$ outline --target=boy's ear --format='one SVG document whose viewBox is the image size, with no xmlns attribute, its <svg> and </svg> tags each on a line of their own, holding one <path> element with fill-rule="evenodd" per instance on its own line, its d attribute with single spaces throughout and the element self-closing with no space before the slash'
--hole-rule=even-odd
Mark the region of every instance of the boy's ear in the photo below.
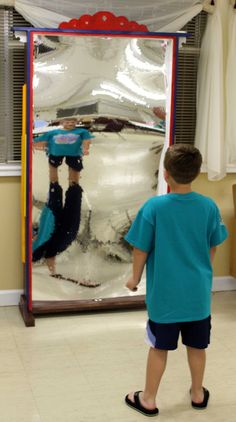
<svg viewBox="0 0 236 422">
<path fill-rule="evenodd" d="M 169 178 L 169 174 L 167 170 L 166 171 L 165 167 L 163 173 L 165 181 L 168 183 Z"/>
</svg>

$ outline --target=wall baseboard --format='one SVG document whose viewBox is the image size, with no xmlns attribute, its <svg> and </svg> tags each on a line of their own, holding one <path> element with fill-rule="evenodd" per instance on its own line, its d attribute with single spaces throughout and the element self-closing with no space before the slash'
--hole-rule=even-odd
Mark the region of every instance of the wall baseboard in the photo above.
<svg viewBox="0 0 236 422">
<path fill-rule="evenodd" d="M 18 306 L 20 300 L 20 296 L 23 294 L 23 290 L 3 290 L 1 291 L 0 292 L 0 307 L 5 306 Z"/>
<path fill-rule="evenodd" d="M 236 290 L 236 278 L 235 278 L 232 276 L 223 276 L 219 277 L 214 277 L 213 280 L 213 284 L 212 291 L 216 292 L 219 291 L 225 291 Z"/>
<path fill-rule="evenodd" d="M 18 306 L 19 302 L 20 302 L 20 298 L 23 293 L 23 290 L 4 290 L 0 291 L 0 307 L 5 306 Z M 231 276 L 224 276 L 220 277 L 214 277 L 213 280 L 213 286 L 212 291 L 216 292 L 219 291 L 225 291 L 236 290 L 236 278 L 235 278 Z"/>
</svg>

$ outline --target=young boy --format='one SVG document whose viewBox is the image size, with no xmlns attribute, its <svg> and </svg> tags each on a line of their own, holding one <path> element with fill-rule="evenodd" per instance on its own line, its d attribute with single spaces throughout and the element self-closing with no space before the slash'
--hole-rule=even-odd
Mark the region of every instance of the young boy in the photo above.
<svg viewBox="0 0 236 422">
<path fill-rule="evenodd" d="M 168 350 L 173 350 L 177 348 L 178 337 L 181 332 L 183 343 L 186 347 L 192 382 L 190 393 L 192 407 L 199 409 L 208 407 L 209 391 L 203 387 L 203 380 L 205 365 L 205 350 L 210 342 L 210 308 L 211 302 L 212 268 L 211 264 L 218 244 L 222 243 L 227 238 L 227 231 L 223 223 L 218 209 L 215 203 L 209 198 L 192 191 L 191 183 L 199 174 L 202 161 L 201 155 L 198 149 L 191 145 L 185 144 L 177 144 L 169 147 L 164 158 L 164 177 L 170 188 L 170 193 L 165 195 L 149 199 L 139 211 L 126 237 L 127 241 L 134 247 L 133 254 L 133 274 L 125 286 L 132 291 L 137 290 L 146 263 L 146 302 L 149 319 L 147 325 L 147 338 L 150 345 L 146 374 L 146 382 L 144 390 L 128 394 L 125 399 L 127 405 L 147 416 L 157 415 L 159 411 L 156 405 L 156 397 L 159 385 L 166 366 Z"/>
<path fill-rule="evenodd" d="M 82 159 L 82 155 L 89 155 L 89 146 L 93 137 L 89 131 L 83 128 L 76 127 L 77 122 L 77 118 L 69 117 L 62 120 L 61 123 L 63 127 L 58 129 L 53 130 L 34 138 L 34 143 L 39 145 L 33 147 L 42 149 L 42 147 L 46 148 L 49 159 L 49 172 L 50 182 L 53 183 L 58 182 L 58 173 L 57 168 L 61 165 L 64 158 L 69 168 L 69 185 L 78 184 L 80 172 L 83 168 Z"/>
</svg>

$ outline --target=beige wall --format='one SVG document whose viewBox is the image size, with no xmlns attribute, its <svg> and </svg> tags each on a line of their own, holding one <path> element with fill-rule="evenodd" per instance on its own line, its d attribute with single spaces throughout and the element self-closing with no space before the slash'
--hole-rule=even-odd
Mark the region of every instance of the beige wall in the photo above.
<svg viewBox="0 0 236 422">
<path fill-rule="evenodd" d="M 20 202 L 20 177 L 0 177 L 0 195 L 1 199 L 0 216 L 0 245 L 1 267 L 0 290 L 6 290 L 23 289 L 23 274 L 21 260 L 21 225 Z"/>
<path fill-rule="evenodd" d="M 0 245 L 1 267 L 0 290 L 6 290 L 23 289 L 23 271 L 21 261 L 21 227 L 20 204 L 20 177 L 0 177 L 0 195 L 2 199 L 2 206 L 0 210 L 0 226 L 1 240 Z M 231 234 L 233 227 L 233 212 L 232 184 L 236 182 L 236 174 L 231 174 L 219 182 L 208 182 L 206 174 L 201 174 L 195 182 L 193 186 L 195 190 L 214 199 L 220 208 L 222 216 Z M 214 264 L 214 276 L 220 276 L 229 275 L 230 247 L 231 235 L 218 249 Z"/>
<path fill-rule="evenodd" d="M 221 245 L 217 249 L 217 253 L 215 258 L 213 267 L 215 276 L 224 276 L 230 274 L 230 258 L 231 240 L 231 236 L 233 229 L 233 223 L 234 209 L 232 193 L 232 185 L 236 183 L 236 174 L 230 174 L 226 177 L 220 181 L 216 182 L 211 182 L 207 180 L 207 174 L 201 174 L 193 184 L 193 189 L 202 194 L 211 197 L 217 204 L 220 209 L 222 217 L 229 231 L 229 236 L 227 240 Z"/>
</svg>

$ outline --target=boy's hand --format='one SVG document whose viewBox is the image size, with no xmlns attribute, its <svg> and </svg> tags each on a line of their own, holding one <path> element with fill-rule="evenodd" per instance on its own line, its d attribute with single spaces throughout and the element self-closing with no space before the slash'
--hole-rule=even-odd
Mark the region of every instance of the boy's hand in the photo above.
<svg viewBox="0 0 236 422">
<path fill-rule="evenodd" d="M 91 142 L 88 138 L 87 140 L 84 140 L 83 143 L 83 148 L 82 146 L 83 150 L 83 155 L 89 155 L 89 150 Z"/>
<path fill-rule="evenodd" d="M 133 276 L 131 276 L 128 280 L 126 284 L 126 286 L 129 290 L 133 291 L 137 291 L 138 289 L 137 285 L 139 284 L 134 280 Z"/>
<path fill-rule="evenodd" d="M 39 141 L 41 142 L 33 142 L 32 144 L 33 150 L 45 150 L 47 146 L 47 142 L 43 141 Z"/>
<path fill-rule="evenodd" d="M 83 148 L 83 155 L 89 155 L 89 149 L 87 148 Z"/>
</svg>

